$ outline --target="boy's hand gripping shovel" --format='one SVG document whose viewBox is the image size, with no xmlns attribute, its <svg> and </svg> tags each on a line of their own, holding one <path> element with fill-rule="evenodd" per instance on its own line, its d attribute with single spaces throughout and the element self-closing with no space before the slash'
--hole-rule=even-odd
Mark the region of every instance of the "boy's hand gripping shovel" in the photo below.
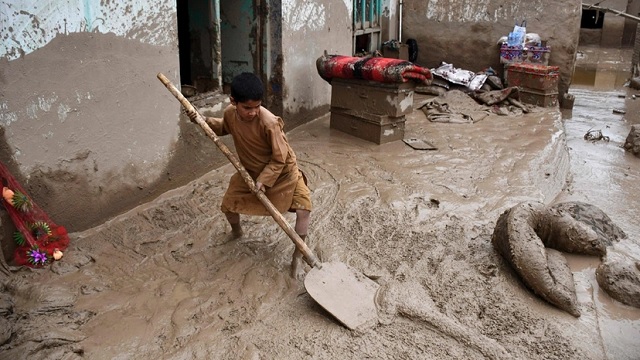
<svg viewBox="0 0 640 360">
<path fill-rule="evenodd" d="M 199 113 L 174 85 L 161 73 L 156 76 L 180 102 L 187 112 L 197 114 L 196 121 L 209 138 L 213 141 L 235 167 L 251 190 L 259 199 L 274 219 L 291 239 L 299 251 L 304 255 L 304 259 L 312 268 L 306 275 L 304 282 L 305 288 L 311 297 L 349 329 L 360 329 L 377 323 L 378 319 L 375 298 L 379 285 L 359 272 L 345 264 L 338 262 L 321 263 L 282 215 L 273 205 L 263 192 L 257 189 L 254 181 L 237 158 L 217 136 Z"/>
</svg>

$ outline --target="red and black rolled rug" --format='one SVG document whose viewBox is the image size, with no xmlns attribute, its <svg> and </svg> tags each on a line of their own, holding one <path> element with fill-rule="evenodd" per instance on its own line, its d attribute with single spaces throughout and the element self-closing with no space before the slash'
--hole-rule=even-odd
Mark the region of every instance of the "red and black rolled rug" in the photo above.
<svg viewBox="0 0 640 360">
<path fill-rule="evenodd" d="M 430 70 L 408 61 L 394 58 L 374 57 L 355 57 L 339 55 L 329 55 L 325 54 L 317 59 L 316 63 L 318 74 L 325 80 L 330 83 L 333 78 L 352 79 L 358 79 L 388 83 L 401 83 L 410 81 L 410 80 L 429 85 L 433 77 Z"/>
</svg>

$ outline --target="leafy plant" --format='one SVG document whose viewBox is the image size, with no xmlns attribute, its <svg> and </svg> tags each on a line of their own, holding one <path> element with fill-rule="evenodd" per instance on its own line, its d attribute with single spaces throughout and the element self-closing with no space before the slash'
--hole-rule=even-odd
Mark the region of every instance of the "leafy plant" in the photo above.
<svg viewBox="0 0 640 360">
<path fill-rule="evenodd" d="M 25 242 L 26 240 L 23 234 L 19 231 L 15 231 L 13 235 L 13 239 L 14 239 L 18 246 L 22 246 Z"/>
<path fill-rule="evenodd" d="M 46 235 L 51 236 L 52 234 L 50 227 L 46 222 L 42 221 L 38 221 L 29 225 L 33 235 L 37 240 L 41 237 Z"/>
<path fill-rule="evenodd" d="M 19 191 L 15 191 L 14 194 L 12 201 L 12 205 L 17 209 L 23 212 L 27 212 L 31 210 L 33 205 L 30 198 L 26 195 Z"/>
</svg>

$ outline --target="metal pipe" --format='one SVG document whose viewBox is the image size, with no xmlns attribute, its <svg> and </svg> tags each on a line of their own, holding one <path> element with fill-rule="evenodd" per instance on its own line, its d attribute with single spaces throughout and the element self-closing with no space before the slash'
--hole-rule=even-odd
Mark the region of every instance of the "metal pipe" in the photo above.
<svg viewBox="0 0 640 360">
<path fill-rule="evenodd" d="M 401 44 L 402 42 L 402 24 L 403 6 L 403 0 L 399 0 L 399 18 L 398 35 L 398 39 Z"/>
<path fill-rule="evenodd" d="M 633 20 L 637 22 L 640 22 L 640 17 L 637 17 L 624 12 L 613 9 L 603 7 L 599 6 L 596 4 L 587 4 L 583 3 L 582 5 L 582 9 L 589 10 L 593 9 L 596 10 L 604 12 L 610 12 L 622 17 Z"/>
</svg>

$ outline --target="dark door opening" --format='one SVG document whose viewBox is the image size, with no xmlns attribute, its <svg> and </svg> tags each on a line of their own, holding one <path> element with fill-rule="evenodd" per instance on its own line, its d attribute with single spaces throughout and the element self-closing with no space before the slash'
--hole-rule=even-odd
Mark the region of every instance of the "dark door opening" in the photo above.
<svg viewBox="0 0 640 360">
<path fill-rule="evenodd" d="M 582 11 L 581 24 L 581 28 L 590 29 L 602 29 L 603 27 L 605 13 L 597 10 L 591 10 L 583 9 Z"/>
<path fill-rule="evenodd" d="M 220 62 L 220 53 L 214 49 L 219 48 L 220 39 L 219 22 L 219 0 L 177 0 L 177 12 L 180 70 L 181 85 L 192 85 L 198 93 L 218 90 L 220 86 L 218 70 Z"/>
<path fill-rule="evenodd" d="M 264 79 L 261 69 L 262 55 L 268 51 L 261 46 L 261 38 L 262 34 L 258 8 L 260 4 L 259 0 L 176 0 L 177 8 L 180 72 L 181 85 L 190 85 L 198 93 L 214 91 L 223 91 L 234 76 L 242 72 L 252 72 Z"/>
</svg>

